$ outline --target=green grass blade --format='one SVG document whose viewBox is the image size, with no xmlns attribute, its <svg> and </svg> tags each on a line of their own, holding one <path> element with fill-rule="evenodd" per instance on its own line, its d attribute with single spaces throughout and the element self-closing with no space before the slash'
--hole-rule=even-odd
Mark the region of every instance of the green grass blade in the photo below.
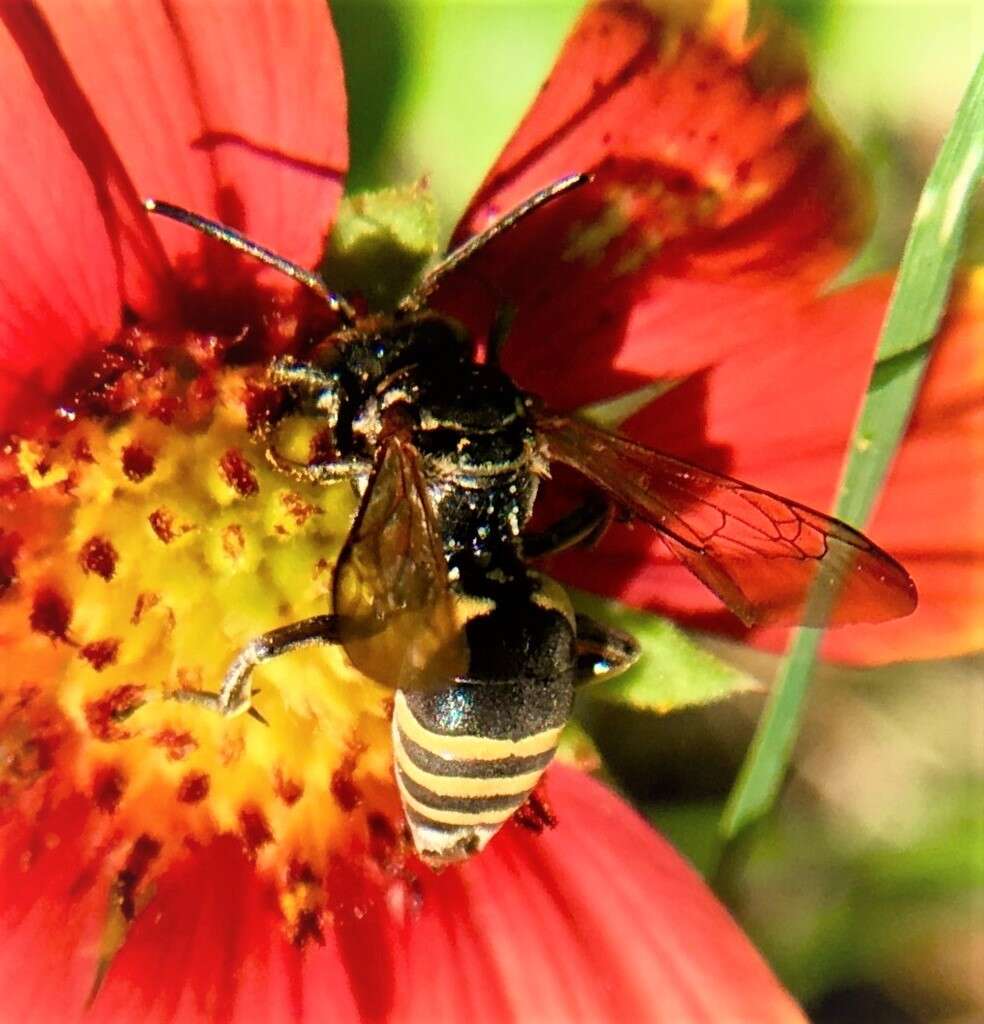
<svg viewBox="0 0 984 1024">
<path fill-rule="evenodd" d="M 984 161 L 984 63 L 981 59 L 924 188 L 907 243 L 879 343 L 871 379 L 844 468 L 834 514 L 859 527 L 866 521 L 903 433 L 931 351 L 931 343 L 944 314 L 959 253 L 971 195 L 980 180 Z M 723 835 L 729 839 L 770 810 L 781 784 L 801 720 L 811 672 L 822 637 L 822 629 L 797 629 L 720 822 Z"/>
</svg>

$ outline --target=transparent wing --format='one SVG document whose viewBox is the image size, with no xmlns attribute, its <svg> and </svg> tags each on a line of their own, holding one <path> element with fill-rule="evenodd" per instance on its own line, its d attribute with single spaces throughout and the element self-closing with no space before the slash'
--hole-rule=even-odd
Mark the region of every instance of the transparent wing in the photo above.
<svg viewBox="0 0 984 1024">
<path fill-rule="evenodd" d="M 552 459 L 569 464 L 613 496 L 625 509 L 654 527 L 669 550 L 747 624 L 840 624 L 883 621 L 912 613 L 918 601 L 914 584 L 903 567 L 859 532 L 837 520 L 792 501 L 731 478 L 719 476 L 583 422 L 545 415 L 538 425 Z"/>
<path fill-rule="evenodd" d="M 458 625 L 441 540 L 414 448 L 394 436 L 381 445 L 355 521 L 340 554 L 333 580 L 334 612 L 339 618 L 341 641 L 355 668 L 381 683 L 399 689 L 430 689 L 444 687 L 467 670 L 468 652 L 464 634 Z"/>
</svg>

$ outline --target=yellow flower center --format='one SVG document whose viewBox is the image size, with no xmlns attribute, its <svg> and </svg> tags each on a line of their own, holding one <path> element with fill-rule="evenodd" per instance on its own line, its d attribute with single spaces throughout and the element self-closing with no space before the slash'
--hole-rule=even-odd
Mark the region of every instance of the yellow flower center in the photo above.
<svg viewBox="0 0 984 1024">
<path fill-rule="evenodd" d="M 247 642 L 268 630 L 329 610 L 332 569 L 356 505 L 350 485 L 317 486 L 290 480 L 268 465 L 249 427 L 270 400 L 261 366 L 243 370 L 187 356 L 208 347 L 200 337 L 183 346 L 181 356 L 151 370 L 141 359 L 113 380 L 114 393 L 129 395 L 125 415 L 96 416 L 81 414 L 58 429 L 10 445 L 0 479 L 0 622 L 4 667 L 0 688 L 0 800 L 15 799 L 51 769 L 68 776 L 133 844 L 142 842 L 152 861 L 148 880 L 193 842 L 205 842 L 220 832 L 239 835 L 261 871 L 277 883 L 285 916 L 296 938 L 310 932 L 323 898 L 320 881 L 337 854 L 400 860 L 403 842 L 399 801 L 391 776 L 389 694 L 353 670 L 339 647 L 307 648 L 265 663 L 254 672 L 255 706 L 268 725 L 246 714 L 231 718 L 169 698 L 184 688 L 216 692 L 232 659 Z"/>
</svg>

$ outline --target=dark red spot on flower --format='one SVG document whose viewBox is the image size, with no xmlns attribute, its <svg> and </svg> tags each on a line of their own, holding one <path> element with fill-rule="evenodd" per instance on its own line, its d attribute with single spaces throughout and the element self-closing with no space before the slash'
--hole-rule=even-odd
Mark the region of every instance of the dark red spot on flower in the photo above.
<svg viewBox="0 0 984 1024">
<path fill-rule="evenodd" d="M 79 482 L 79 478 L 77 470 L 73 469 L 68 472 L 65 478 L 56 485 L 58 491 L 62 494 L 70 497 L 74 496 Z"/>
<path fill-rule="evenodd" d="M 300 783 L 293 779 L 286 778 L 278 771 L 275 777 L 274 784 L 274 788 L 277 795 L 287 806 L 291 806 L 297 802 L 304 793 L 304 786 Z"/>
<path fill-rule="evenodd" d="M 13 706 L 19 711 L 24 712 L 28 711 L 32 706 L 36 706 L 42 695 L 42 688 L 35 683 L 28 683 L 23 685 L 15 692 L 16 700 Z"/>
<path fill-rule="evenodd" d="M 361 794 L 353 780 L 353 774 L 357 760 L 363 748 L 358 748 L 347 754 L 339 767 L 333 774 L 330 785 L 331 793 L 340 807 L 345 811 L 349 812 L 355 809 L 361 801 Z"/>
<path fill-rule="evenodd" d="M 139 443 L 134 442 L 126 446 L 121 452 L 121 462 L 124 475 L 133 482 L 140 482 L 150 476 L 155 466 L 155 459 L 153 454 Z"/>
<path fill-rule="evenodd" d="M 182 760 L 198 749 L 198 744 L 194 737 L 187 731 L 180 731 L 169 728 L 165 728 L 156 733 L 153 738 L 154 745 L 164 749 L 169 760 L 174 761 Z"/>
<path fill-rule="evenodd" d="M 390 868 L 399 862 L 399 836 L 391 821 L 385 815 L 375 810 L 367 815 L 367 826 L 369 841 L 369 850 L 371 858 L 378 864 L 384 868 Z"/>
<path fill-rule="evenodd" d="M 76 462 L 80 463 L 91 464 L 95 462 L 88 440 L 83 437 L 76 441 L 73 452 L 73 456 Z"/>
<path fill-rule="evenodd" d="M 217 392 L 215 382 L 211 374 L 202 374 L 189 385 L 187 393 L 187 404 L 190 412 L 196 409 L 200 412 L 212 408 Z"/>
<path fill-rule="evenodd" d="M 207 796 L 210 786 L 210 780 L 208 775 L 200 772 L 193 772 L 184 776 L 179 785 L 177 793 L 178 801 L 188 804 L 198 803 Z"/>
<path fill-rule="evenodd" d="M 117 552 L 111 542 L 102 536 L 94 536 L 85 542 L 79 552 L 78 560 L 81 567 L 86 574 L 95 574 L 107 581 L 111 580 L 115 573 L 118 560 Z"/>
<path fill-rule="evenodd" d="M 321 922 L 321 913 L 315 909 L 307 908 L 300 911 L 296 916 L 290 934 L 290 940 L 295 947 L 303 949 L 312 941 L 319 945 L 324 945 L 324 934 Z"/>
<path fill-rule="evenodd" d="M 303 948 L 312 941 L 322 945 L 324 941 L 322 921 L 324 911 L 323 900 L 323 889 L 320 878 L 309 863 L 294 858 L 288 865 L 286 885 L 297 900 L 297 906 L 291 918 L 289 931 L 291 942 L 299 948 Z"/>
<path fill-rule="evenodd" d="M 45 587 L 35 593 L 30 616 L 31 629 L 55 639 L 65 640 L 71 619 L 71 606 L 66 598 L 52 588 Z"/>
<path fill-rule="evenodd" d="M 176 533 L 173 514 L 167 509 L 163 507 L 157 509 L 148 516 L 148 521 L 155 534 L 163 543 L 168 544 L 175 539 Z"/>
<path fill-rule="evenodd" d="M 100 767 L 95 771 L 92 781 L 92 800 L 99 809 L 105 813 L 110 814 L 115 813 L 124 792 L 126 784 L 126 779 L 118 767 L 106 765 Z"/>
<path fill-rule="evenodd" d="M 257 494 L 259 490 L 259 484 L 252 466 L 237 448 L 230 448 L 221 457 L 219 461 L 220 472 L 226 483 L 242 497 L 248 497 Z"/>
<path fill-rule="evenodd" d="M 18 534 L 0 529 L 0 597 L 17 581 L 16 560 L 22 545 L 22 539 Z"/>
<path fill-rule="evenodd" d="M 241 835 L 247 849 L 249 856 L 254 857 L 259 849 L 271 841 L 273 837 L 271 830 L 266 818 L 260 810 L 254 807 L 248 807 L 241 810 L 239 817 Z"/>
<path fill-rule="evenodd" d="M 281 389 L 261 386 L 252 381 L 247 387 L 244 399 L 248 428 L 252 433 L 269 427 L 278 417 L 285 404 L 285 394 Z"/>
<path fill-rule="evenodd" d="M 122 342 L 103 348 L 86 363 L 77 367 L 77 378 L 86 382 L 75 394 L 71 403 L 80 415 L 87 418 L 97 418 L 119 414 L 134 406 L 137 397 L 131 384 L 132 378 L 146 369 L 131 337 Z"/>
<path fill-rule="evenodd" d="M 323 512 L 321 508 L 307 502 L 299 495 L 294 492 L 286 492 L 281 497 L 281 502 L 285 510 L 299 527 L 303 526 L 306 521 L 313 515 Z"/>
<path fill-rule="evenodd" d="M 319 876 L 308 862 L 293 858 L 288 865 L 286 880 L 288 887 L 293 888 L 300 885 L 313 885 L 320 884 Z"/>
<path fill-rule="evenodd" d="M 153 403 L 149 411 L 149 415 L 168 426 L 173 423 L 180 408 L 180 404 L 176 396 L 163 396 Z"/>
<path fill-rule="evenodd" d="M 87 703 L 84 709 L 86 720 L 92 735 L 99 739 L 107 742 L 126 738 L 130 735 L 121 724 L 143 703 L 144 687 L 136 684 L 124 684 L 111 691 L 98 700 Z"/>
<path fill-rule="evenodd" d="M 131 850 L 124 867 L 117 877 L 117 896 L 121 912 L 126 920 L 132 920 L 136 913 L 136 892 L 152 863 L 161 851 L 161 845 L 159 841 L 145 834 L 138 838 Z"/>
<path fill-rule="evenodd" d="M 97 672 L 116 662 L 121 642 L 119 638 L 107 638 L 89 643 L 82 647 L 80 654 Z"/>
</svg>

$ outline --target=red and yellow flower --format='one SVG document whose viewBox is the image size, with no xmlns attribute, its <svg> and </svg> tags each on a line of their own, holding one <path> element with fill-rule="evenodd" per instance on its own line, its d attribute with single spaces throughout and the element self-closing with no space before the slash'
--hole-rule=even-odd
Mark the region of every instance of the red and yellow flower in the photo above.
<svg viewBox="0 0 984 1024">
<path fill-rule="evenodd" d="M 0 466 L 0 858 L 0 990 L 11 1019 L 67 1020 L 83 1013 L 105 1020 L 527 1019 L 798 1020 L 796 1007 L 691 870 L 612 794 L 568 768 L 552 770 L 549 794 L 560 825 L 541 834 L 513 822 L 480 858 L 435 876 L 407 852 L 390 768 L 386 695 L 330 650 L 300 652 L 263 668 L 258 706 L 270 727 L 162 699 L 180 687 L 213 688 L 233 653 L 255 634 L 325 609 L 331 567 L 353 511 L 349 492 L 288 482 L 264 464 L 249 429 L 271 412 L 263 365 L 273 352 L 298 350 L 325 330 L 326 316 L 288 282 L 175 225 L 150 222 L 140 200 L 154 194 L 230 224 L 297 263 L 316 264 L 337 211 L 348 154 L 339 46 L 319 0 L 118 0 L 100 7 L 27 0 L 0 8 L 0 126 L 17 147 L 4 161 L 0 186 L 0 427 L 10 435 Z M 888 291 L 884 281 L 820 296 L 863 233 L 865 200 L 837 141 L 811 111 L 801 66 L 778 33 L 747 37 L 743 3 L 699 3 L 685 19 L 674 4 L 591 3 L 550 79 L 463 218 L 459 233 L 471 233 L 516 201 L 571 170 L 594 172 L 594 183 L 490 247 L 476 271 L 437 298 L 481 336 L 503 295 L 518 309 L 505 363 L 521 383 L 566 409 L 652 387 L 624 429 L 647 442 L 822 507 L 828 504 Z M 971 279 L 956 307 L 872 532 L 911 567 L 923 596 L 919 612 L 900 630 L 843 632 L 831 651 L 858 660 L 954 653 L 980 645 L 982 533 L 971 490 L 984 445 L 980 406 L 980 290 Z M 561 578 L 708 626 L 725 627 L 725 615 L 642 536 L 616 528 L 596 552 L 558 559 Z"/>
</svg>

